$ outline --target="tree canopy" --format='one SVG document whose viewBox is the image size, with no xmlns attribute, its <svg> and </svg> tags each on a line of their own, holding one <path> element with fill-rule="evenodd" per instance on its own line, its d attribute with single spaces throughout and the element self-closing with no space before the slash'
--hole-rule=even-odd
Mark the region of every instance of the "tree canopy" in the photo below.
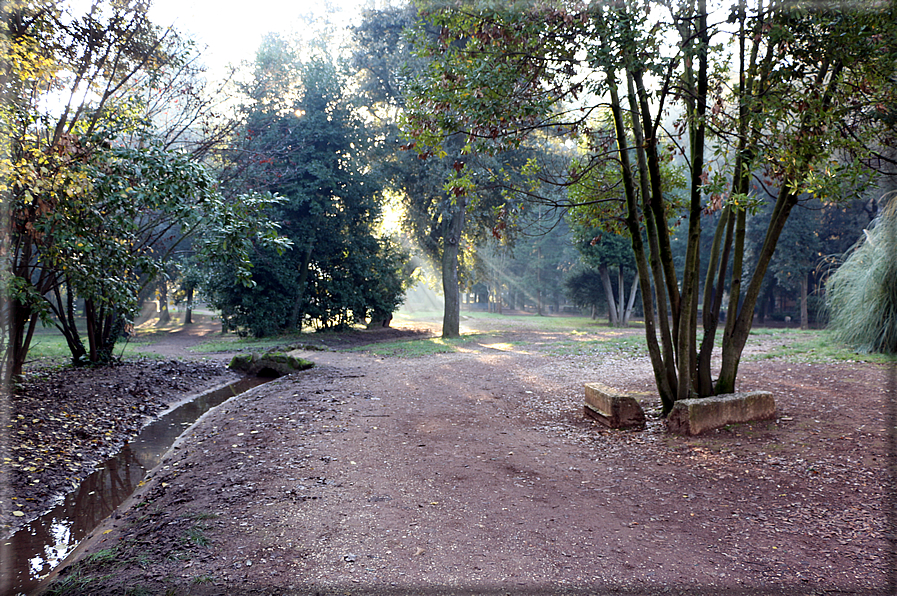
<svg viewBox="0 0 897 596">
<path fill-rule="evenodd" d="M 54 323 L 66 338 L 74 363 L 107 361 L 125 323 L 134 314 L 139 287 L 149 282 L 171 252 L 188 237 L 198 238 L 201 256 L 233 262 L 245 280 L 248 264 L 245 242 L 256 235 L 263 242 L 277 242 L 273 227 L 254 218 L 253 206 L 266 201 L 263 197 L 221 197 L 210 174 L 186 152 L 175 149 L 175 140 L 203 132 L 190 127 L 201 120 L 202 109 L 188 111 L 193 116 L 168 127 L 154 119 L 150 103 L 154 91 L 172 87 L 177 72 L 187 72 L 189 46 L 171 29 L 161 28 L 148 21 L 145 3 L 95 3 L 83 14 L 38 0 L 3 3 L 0 46 L 4 95 L 0 115 L 5 132 L 2 158 L 4 275 L 2 281 L 5 380 L 20 375 L 37 323 Z M 83 301 L 88 345 L 84 345 L 75 319 L 76 301 Z"/>
<path fill-rule="evenodd" d="M 270 35 L 258 49 L 252 77 L 246 86 L 245 119 L 228 154 L 226 178 L 229 187 L 262 190 L 281 196 L 282 202 L 267 213 L 293 245 L 283 256 L 259 249 L 253 258 L 255 265 L 250 288 L 236 282 L 229 273 L 218 268 L 208 288 L 214 304 L 221 310 L 226 326 L 259 336 L 300 329 L 304 324 L 323 329 L 344 326 L 373 317 L 384 321 L 398 308 L 406 285 L 403 273 L 404 254 L 393 243 L 377 234 L 375 227 L 381 216 L 379 197 L 383 184 L 366 162 L 367 150 L 374 144 L 367 126 L 359 117 L 347 92 L 346 78 L 324 43 L 303 48 L 305 58 L 289 40 Z"/>
<path fill-rule="evenodd" d="M 597 205 L 610 198 L 626 206 L 613 218 L 629 232 L 641 287 L 654 289 L 642 292 L 648 347 L 665 413 L 677 399 L 733 391 L 740 357 L 752 323 L 754 309 L 764 275 L 791 210 L 803 197 L 820 196 L 836 201 L 848 181 L 868 172 L 886 156 L 880 150 L 893 140 L 887 106 L 894 106 L 894 6 L 865 11 L 830 4 L 810 9 L 790 3 L 733 4 L 730 13 L 710 12 L 705 3 L 596 3 L 587 5 L 469 2 L 450 4 L 419 2 L 423 17 L 441 32 L 434 39 L 419 32 L 417 42 L 432 66 L 412 87 L 404 128 L 424 156 L 450 151 L 445 140 L 464 135 L 459 154 L 496 153 L 516 148 L 534 136 L 564 135 L 584 143 L 584 152 L 563 171 L 538 170 L 542 182 L 564 184 L 587 177 L 593 169 L 615 167 L 620 175 L 604 179 L 605 189 L 591 201 Z M 744 238 L 747 213 L 766 201 L 774 206 L 753 271 L 744 270 Z M 725 296 L 727 300 L 721 367 L 715 381 L 710 366 L 717 323 Z M 714 213 L 716 226 L 701 297 L 701 227 Z M 687 229 L 685 262 L 677 270 L 668 226 L 681 220 Z M 671 162 L 684 167 L 684 197 L 669 196 Z M 698 343 L 698 325 L 703 322 L 703 339 Z M 452 188 L 464 189 L 459 176 Z"/>
</svg>

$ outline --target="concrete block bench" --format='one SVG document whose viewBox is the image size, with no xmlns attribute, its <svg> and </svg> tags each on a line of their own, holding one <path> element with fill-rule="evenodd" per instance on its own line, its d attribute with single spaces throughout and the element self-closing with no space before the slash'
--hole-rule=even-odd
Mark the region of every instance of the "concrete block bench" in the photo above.
<svg viewBox="0 0 897 596">
<path fill-rule="evenodd" d="M 585 397 L 584 414 L 611 428 L 639 428 L 645 426 L 645 415 L 643 409 L 635 398 L 620 393 L 614 389 L 600 383 L 590 383 L 585 385 Z"/>
<path fill-rule="evenodd" d="M 669 430 L 676 433 L 688 435 L 695 435 L 734 423 L 741 423 L 776 418 L 776 406 L 771 393 L 766 391 L 727 394 L 703 398 L 681 400 L 676 401 L 668 417 L 667 425 Z"/>
</svg>

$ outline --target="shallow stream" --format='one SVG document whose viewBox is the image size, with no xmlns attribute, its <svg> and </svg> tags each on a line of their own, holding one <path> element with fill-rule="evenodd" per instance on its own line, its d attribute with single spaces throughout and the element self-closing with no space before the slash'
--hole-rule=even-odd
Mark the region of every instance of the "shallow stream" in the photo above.
<svg viewBox="0 0 897 596">
<path fill-rule="evenodd" d="M 80 542 L 133 493 L 148 471 L 154 468 L 179 436 L 204 413 L 232 397 L 270 380 L 265 378 L 248 377 L 223 388 L 205 393 L 176 407 L 145 427 L 133 442 L 125 445 L 117 455 L 106 460 L 58 505 L 22 528 L 11 537 L 0 544 L 0 596 L 11 596 L 28 593 L 75 549 Z"/>
</svg>

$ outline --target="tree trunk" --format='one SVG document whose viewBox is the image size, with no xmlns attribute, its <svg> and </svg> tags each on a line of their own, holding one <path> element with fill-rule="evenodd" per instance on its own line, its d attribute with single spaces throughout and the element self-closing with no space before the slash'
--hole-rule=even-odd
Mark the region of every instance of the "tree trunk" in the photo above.
<svg viewBox="0 0 897 596">
<path fill-rule="evenodd" d="M 56 318 L 55 326 L 61 333 L 65 339 L 71 354 L 73 365 L 83 364 L 87 358 L 87 351 L 80 336 L 76 323 L 74 293 L 70 287 L 66 286 L 66 296 L 63 300 L 61 285 L 55 285 L 51 294 L 52 298 L 48 297 L 48 303 Z"/>
<path fill-rule="evenodd" d="M 611 105 L 626 202 L 626 225 L 629 232 L 637 267 L 639 283 L 642 288 L 650 288 L 650 272 L 643 241 L 637 199 L 637 193 L 629 158 L 629 150 L 622 109 L 619 98 L 615 74 L 612 69 L 607 69 L 607 78 L 611 101 Z M 645 319 L 646 340 L 656 384 L 661 400 L 664 415 L 671 410 L 675 397 L 675 393 L 657 339 L 656 322 L 654 316 L 654 303 L 651 292 L 642 290 L 642 297 Z M 645 170 L 644 151 L 636 150 L 639 157 L 639 171 L 642 178 L 642 187 L 647 183 Z M 666 317 L 666 311 L 658 299 L 658 308 L 663 310 L 661 317 Z M 643 140 L 636 130 L 636 143 L 640 146 Z M 652 217 L 645 211 L 646 225 Z M 658 287 L 658 295 L 663 290 Z M 652 266 L 655 257 L 652 253 Z M 649 229 L 649 241 L 652 234 Z M 666 321 L 660 321 L 663 326 Z M 653 245 L 650 250 L 654 253 Z"/>
<path fill-rule="evenodd" d="M 801 300 L 800 313 L 800 325 L 801 329 L 805 330 L 809 329 L 808 306 L 808 275 L 804 274 L 801 278 L 800 283 Z"/>
<path fill-rule="evenodd" d="M 618 307 L 617 311 L 618 317 L 618 322 L 620 326 L 626 326 L 626 322 L 624 310 L 625 298 L 625 287 L 622 266 L 618 266 L 618 298 L 617 303 Z"/>
<path fill-rule="evenodd" d="M 622 324 L 623 328 L 628 326 L 632 311 L 634 307 L 635 299 L 639 286 L 639 280 L 637 274 L 633 280 L 629 298 L 623 318 Z"/>
<path fill-rule="evenodd" d="M 167 280 L 163 278 L 158 286 L 159 296 L 159 319 L 156 324 L 157 327 L 166 325 L 170 323 L 171 319 L 168 303 L 168 287 Z"/>
<path fill-rule="evenodd" d="M 739 300 L 736 282 L 740 276 L 740 264 L 738 273 L 733 271 L 733 288 L 726 328 L 723 338 L 722 359 L 719 378 L 715 390 L 716 394 L 734 393 L 735 389 L 735 382 L 741 355 L 753 322 L 753 313 L 762 282 L 775 249 L 776 244 L 790 212 L 797 201 L 797 196 L 788 191 L 789 184 L 783 182 L 762 248 L 739 310 Z M 743 224 L 739 224 L 741 236 L 741 246 L 736 242 L 736 256 L 743 247 Z"/>
<path fill-rule="evenodd" d="M 184 326 L 193 324 L 192 316 L 194 295 L 194 289 L 192 285 L 188 285 L 186 288 L 186 301 L 184 322 Z"/>
<path fill-rule="evenodd" d="M 314 246 L 313 239 L 309 244 L 303 257 L 303 261 L 300 265 L 299 277 L 297 285 L 298 289 L 291 311 L 290 317 L 287 323 L 287 328 L 291 331 L 296 331 L 301 332 L 302 316 L 302 308 L 309 271 L 309 268 Z"/>
<path fill-rule="evenodd" d="M 645 308 L 646 336 L 655 376 L 661 396 L 664 416 L 672 407 L 678 384 L 673 339 L 670 327 L 670 318 L 677 325 L 673 297 L 678 301 L 678 289 L 675 283 L 671 289 L 666 279 L 669 267 L 663 262 L 669 252 L 662 250 L 661 228 L 666 228 L 665 219 L 657 220 L 651 194 L 656 190 L 650 180 L 649 173 L 653 171 L 649 164 L 645 148 L 647 144 L 639 117 L 632 118 L 632 129 L 635 145 L 642 202 L 641 214 L 644 218 L 644 227 L 648 242 L 648 253 L 646 258 L 650 259 L 645 265 L 648 278 L 643 278 L 639 269 L 639 284 L 643 288 L 642 297 Z M 630 109 L 633 114 L 639 114 L 640 104 L 636 95 L 633 76 L 627 76 Z M 636 220 L 631 224 L 626 220 L 631 234 L 642 234 Z M 633 248 L 638 256 L 637 244 L 645 251 L 641 238 L 632 238 Z M 638 205 L 627 207 L 627 218 L 631 217 L 628 210 L 633 210 L 632 217 L 639 218 Z M 620 135 L 626 131 L 621 129 L 617 133 L 618 145 L 626 147 L 625 138 L 621 142 Z M 629 167 L 628 155 L 621 157 L 622 168 Z M 660 332 L 660 346 L 657 345 L 657 327 Z M 655 305 L 657 310 L 655 320 L 654 315 Z M 627 175 L 623 171 L 624 181 Z M 653 293 L 651 283 L 653 275 Z"/>
<path fill-rule="evenodd" d="M 538 315 L 543 317 L 543 292 L 541 276 L 541 263 L 542 259 L 541 246 L 537 250 L 537 281 L 538 303 Z"/>
<path fill-rule="evenodd" d="M 605 294 L 608 304 L 609 325 L 613 327 L 619 326 L 619 320 L 616 306 L 614 293 L 608 269 L 606 266 L 602 265 L 598 269 L 605 292 Z"/>
<path fill-rule="evenodd" d="M 4 367 L 4 376 L 1 387 L 6 388 L 8 383 L 21 377 L 24 365 L 36 325 L 39 319 L 38 314 L 29 307 L 12 298 L 7 305 L 9 315 L 8 342 L 6 349 Z"/>
<path fill-rule="evenodd" d="M 714 390 L 711 373 L 711 362 L 717 331 L 728 262 L 732 241 L 735 217 L 731 214 L 731 208 L 727 205 L 723 210 L 717 225 L 709 257 L 708 269 L 704 288 L 703 325 L 704 334 L 698 356 L 698 367 L 696 381 L 696 390 L 700 397 L 712 395 Z"/>
<path fill-rule="evenodd" d="M 702 187 L 705 179 L 704 164 L 706 99 L 708 87 L 707 73 L 708 63 L 707 55 L 708 35 L 706 28 L 706 9 L 705 0 L 698 0 L 697 28 L 694 32 L 690 29 L 682 39 L 694 39 L 688 43 L 697 61 L 697 73 L 691 68 L 692 60 L 686 60 L 685 83 L 691 93 L 686 93 L 687 117 L 689 128 L 691 171 L 689 213 L 688 220 L 688 239 L 682 281 L 681 309 L 679 313 L 678 335 L 676 339 L 676 351 L 678 359 L 678 386 L 677 399 L 688 399 L 695 389 L 694 379 L 697 375 L 697 365 L 694 350 L 696 336 L 697 312 L 698 273 L 700 269 L 700 246 L 702 206 Z M 676 315 L 674 311 L 674 325 Z"/>
<path fill-rule="evenodd" d="M 442 274 L 443 290 L 445 299 L 442 338 L 455 338 L 460 336 L 460 292 L 458 271 L 461 236 L 463 231 L 467 200 L 462 195 L 453 207 L 450 218 L 444 226 L 442 260 Z"/>
</svg>

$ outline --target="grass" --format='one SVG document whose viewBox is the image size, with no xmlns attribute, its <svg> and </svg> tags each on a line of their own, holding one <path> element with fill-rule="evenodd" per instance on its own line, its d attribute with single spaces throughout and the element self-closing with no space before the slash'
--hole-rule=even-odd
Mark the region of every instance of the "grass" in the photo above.
<svg viewBox="0 0 897 596">
<path fill-rule="evenodd" d="M 189 519 L 197 521 L 201 521 L 215 519 L 219 517 L 219 513 L 205 512 L 200 512 L 190 516 Z"/>
<path fill-rule="evenodd" d="M 799 362 L 821 363 L 825 362 L 848 361 L 880 363 L 897 362 L 897 355 L 891 354 L 860 353 L 836 341 L 829 330 L 769 329 L 752 330 L 751 336 L 773 338 L 784 342 L 764 353 L 754 356 L 754 360 L 781 358 Z"/>
<path fill-rule="evenodd" d="M 468 332 L 458 339 L 432 338 L 387 342 L 350 349 L 388 357 L 413 358 L 436 354 L 454 353 L 469 350 L 471 342 L 486 343 L 490 338 L 508 331 L 534 332 L 567 336 L 529 345 L 549 355 L 559 357 L 588 356 L 608 352 L 642 356 L 647 354 L 643 321 L 632 321 L 629 328 L 622 329 L 610 328 L 604 320 L 593 320 L 586 316 L 563 316 L 511 315 L 474 311 L 462 311 L 462 329 Z M 836 343 L 831 333 L 823 330 L 803 330 L 792 328 L 753 328 L 750 338 L 778 344 L 765 354 L 748 357 L 752 359 L 783 358 L 806 362 L 842 361 L 895 362 L 895 356 L 875 354 L 862 354 Z M 298 344 L 308 344 L 325 335 L 320 333 L 300 333 L 268 338 L 240 338 L 231 334 L 216 337 L 190 349 L 195 352 L 262 351 Z M 69 365 L 70 354 L 63 338 L 54 327 L 37 330 L 29 357 L 30 364 L 40 363 L 40 368 Z M 160 336 L 181 328 L 182 324 L 175 320 L 169 326 L 160 328 L 149 326 L 139 330 L 136 338 L 119 344 L 115 354 L 127 358 L 162 357 L 153 353 L 151 343 Z M 439 325 L 442 312 L 423 312 L 408 313 L 399 311 L 394 318 L 396 325 L 415 323 Z M 716 334 L 716 346 L 722 342 L 722 326 Z"/>
<path fill-rule="evenodd" d="M 275 348 L 278 348 L 290 343 L 301 343 L 304 339 L 308 339 L 307 335 L 299 334 L 292 334 L 266 338 L 242 338 L 232 335 L 222 336 L 217 339 L 205 341 L 200 344 L 189 349 L 189 351 L 194 352 L 212 353 L 215 352 L 227 352 L 246 349 L 256 351 L 264 351 Z"/>
<path fill-rule="evenodd" d="M 487 335 L 477 333 L 464 335 L 459 338 L 450 339 L 438 338 L 431 338 L 385 342 L 353 348 L 349 351 L 362 351 L 379 356 L 385 356 L 411 358 L 426 356 L 434 354 L 451 353 L 461 351 L 468 345 L 481 340 Z"/>
<path fill-rule="evenodd" d="M 205 526 L 198 524 L 190 528 L 185 533 L 187 541 L 199 547 L 206 548 L 211 545 L 211 540 L 205 533 Z"/>
<path fill-rule="evenodd" d="M 58 577 L 49 587 L 45 593 L 49 596 L 60 596 L 76 594 L 84 594 L 89 593 L 91 584 L 105 581 L 113 576 L 110 574 L 98 577 L 82 575 L 81 570 L 76 567 L 64 576 Z"/>
<path fill-rule="evenodd" d="M 68 364 L 71 360 L 71 353 L 63 336 L 54 329 L 47 329 L 36 333 L 28 353 L 28 359 L 32 364 L 36 361 L 46 364 Z M 115 357 L 133 358 L 142 357 L 158 357 L 149 346 L 144 346 L 137 342 L 121 342 L 115 347 Z"/>
<path fill-rule="evenodd" d="M 105 549 L 102 549 L 86 557 L 87 562 L 101 565 L 110 563 L 116 560 L 119 554 L 117 547 L 110 547 Z"/>
<path fill-rule="evenodd" d="M 593 339 L 557 341 L 550 342 L 546 347 L 546 352 L 551 355 L 560 357 L 573 356 L 580 356 L 612 352 L 619 352 L 631 355 L 642 356 L 647 355 L 646 339 L 643 334 L 608 334 L 606 336 Z"/>
</svg>

